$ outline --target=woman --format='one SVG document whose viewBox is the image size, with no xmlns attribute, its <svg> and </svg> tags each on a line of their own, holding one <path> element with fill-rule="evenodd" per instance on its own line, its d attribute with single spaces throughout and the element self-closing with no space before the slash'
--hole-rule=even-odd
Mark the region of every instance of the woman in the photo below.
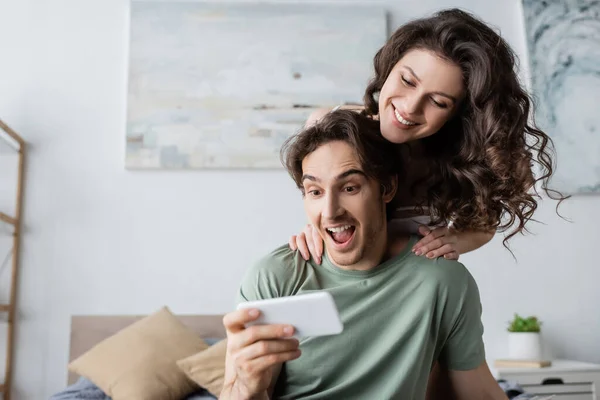
<svg viewBox="0 0 600 400">
<path fill-rule="evenodd" d="M 504 246 L 510 238 L 524 229 L 537 207 L 535 185 L 540 180 L 543 190 L 552 198 L 563 200 L 559 193 L 548 189 L 547 182 L 553 171 L 550 137 L 530 124 L 531 100 L 519 81 L 515 68 L 515 55 L 504 39 L 477 18 L 459 9 L 440 11 L 431 17 L 412 21 L 400 27 L 377 53 L 374 60 L 375 75 L 366 89 L 362 112 L 380 121 L 382 135 L 393 144 L 398 145 L 400 155 L 406 162 L 407 174 L 399 181 L 399 187 L 411 190 L 399 190 L 399 207 L 390 224 L 392 231 L 419 233 L 424 237 L 412 249 L 417 255 L 458 259 L 460 255 L 478 248 L 490 241 L 497 230 L 504 231 L 513 228 L 504 240 Z M 299 249 L 306 260 L 312 255 L 320 263 L 323 250 L 322 240 L 310 225 L 297 236 L 292 236 L 289 244 L 292 249 Z M 329 110 L 317 110 L 306 124 L 314 123 Z M 536 164 L 541 167 L 542 175 L 535 179 L 532 168 Z"/>
</svg>

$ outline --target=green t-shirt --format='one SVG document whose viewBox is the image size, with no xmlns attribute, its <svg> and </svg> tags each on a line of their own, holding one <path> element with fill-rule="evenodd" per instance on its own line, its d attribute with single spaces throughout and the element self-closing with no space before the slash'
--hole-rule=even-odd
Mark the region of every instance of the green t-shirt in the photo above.
<svg viewBox="0 0 600 400">
<path fill-rule="evenodd" d="M 275 390 L 275 398 L 288 399 L 420 399 L 425 397 L 428 379 L 434 360 L 438 360 L 452 370 L 467 370 L 476 368 L 485 360 L 482 336 L 481 305 L 477 286 L 472 276 L 461 263 L 440 258 L 432 260 L 414 255 L 410 250 L 418 239 L 413 236 L 403 252 L 369 271 L 348 271 L 335 266 L 324 253 L 322 265 L 305 261 L 297 251 L 291 251 L 287 245 L 282 246 L 257 262 L 247 273 L 242 283 L 238 297 L 238 302 L 293 295 L 324 289 L 331 293 L 339 310 L 345 330 L 339 335 L 301 339 L 302 356 L 284 365 Z"/>
</svg>

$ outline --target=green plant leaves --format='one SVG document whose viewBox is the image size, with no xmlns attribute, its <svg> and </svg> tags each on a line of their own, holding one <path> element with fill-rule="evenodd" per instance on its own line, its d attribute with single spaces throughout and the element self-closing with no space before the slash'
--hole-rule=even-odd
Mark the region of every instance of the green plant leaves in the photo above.
<svg viewBox="0 0 600 400">
<path fill-rule="evenodd" d="M 514 319 L 509 322 L 508 331 L 511 332 L 540 332 L 541 326 L 542 323 L 535 316 L 523 317 L 515 313 Z"/>
</svg>

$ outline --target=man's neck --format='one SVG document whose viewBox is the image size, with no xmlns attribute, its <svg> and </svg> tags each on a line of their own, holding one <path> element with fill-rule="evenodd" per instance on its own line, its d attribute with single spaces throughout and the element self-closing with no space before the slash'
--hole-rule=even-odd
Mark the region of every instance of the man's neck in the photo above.
<svg viewBox="0 0 600 400">
<path fill-rule="evenodd" d="M 386 252 L 383 261 L 393 258 L 400 254 L 404 251 L 410 240 L 410 235 L 402 234 L 401 235 L 397 234 L 393 235 L 388 234 Z"/>
<path fill-rule="evenodd" d="M 381 233 L 383 237 L 380 240 L 376 241 L 376 245 L 372 247 L 370 252 L 367 254 L 365 253 L 363 258 L 357 264 L 342 266 L 335 264 L 340 268 L 348 270 L 367 271 L 373 269 L 384 262 L 400 254 L 406 247 L 410 238 L 408 235 L 402 235 L 396 234 L 391 237 L 386 229 Z"/>
</svg>

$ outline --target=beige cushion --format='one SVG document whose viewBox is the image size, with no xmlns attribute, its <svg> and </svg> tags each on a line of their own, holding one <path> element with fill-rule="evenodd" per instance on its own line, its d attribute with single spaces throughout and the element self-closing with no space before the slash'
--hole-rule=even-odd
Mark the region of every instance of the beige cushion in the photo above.
<svg viewBox="0 0 600 400">
<path fill-rule="evenodd" d="M 200 386 L 204 388 L 218 398 L 224 385 L 225 363 L 227 344 L 227 340 L 224 339 L 205 350 L 178 361 L 177 364 L 186 375 Z"/>
<path fill-rule="evenodd" d="M 199 388 L 177 366 L 176 361 L 209 347 L 200 337 L 183 325 L 166 306 L 156 312 L 132 324 L 101 342 L 69 364 L 69 370 L 89 379 L 114 400 L 142 399 L 147 400 L 180 400 Z"/>
</svg>

